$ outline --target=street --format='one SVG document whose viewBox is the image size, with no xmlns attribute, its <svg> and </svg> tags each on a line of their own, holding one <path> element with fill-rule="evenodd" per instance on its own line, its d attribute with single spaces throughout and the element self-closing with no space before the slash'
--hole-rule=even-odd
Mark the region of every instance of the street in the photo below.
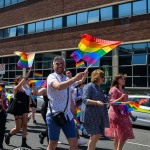
<svg viewBox="0 0 150 150">
<path fill-rule="evenodd" d="M 134 126 L 134 130 L 135 138 L 136 139 L 127 141 L 127 142 L 124 147 L 123 150 L 150 150 L 150 128 Z M 36 119 L 38 124 L 33 126 L 32 119 L 29 121 L 28 126 L 27 144 L 31 146 L 32 148 L 32 150 L 46 150 L 47 145 L 47 141 L 45 137 L 44 144 L 42 145 L 40 144 L 38 135 L 39 135 L 40 132 L 45 129 L 44 123 L 40 113 L 36 113 Z M 16 148 L 20 147 L 22 138 L 21 135 L 20 131 L 18 134 L 11 137 L 10 144 L 9 146 L 4 143 L 4 148 L 7 150 L 12 150 Z M 107 138 L 102 137 L 99 141 L 98 141 L 96 150 L 113 150 L 113 141 Z M 63 133 L 62 132 L 60 138 L 61 144 L 58 144 L 58 150 L 65 150 L 69 149 L 68 143 Z M 14 119 L 12 115 L 8 114 L 6 125 L 6 133 L 7 133 L 15 126 L 14 121 Z M 79 150 L 86 150 L 87 148 L 87 144 L 83 146 L 79 146 Z M 82 138 L 88 141 L 88 139 L 83 137 L 80 138 Z"/>
</svg>

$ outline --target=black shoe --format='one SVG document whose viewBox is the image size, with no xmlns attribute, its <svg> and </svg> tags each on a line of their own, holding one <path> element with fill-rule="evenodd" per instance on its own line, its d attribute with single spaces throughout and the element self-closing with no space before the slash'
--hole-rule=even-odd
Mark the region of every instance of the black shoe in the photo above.
<svg viewBox="0 0 150 150">
<path fill-rule="evenodd" d="M 41 134 L 39 134 L 40 142 L 42 145 L 45 137 Z"/>
<path fill-rule="evenodd" d="M 37 124 L 36 119 L 35 121 L 34 119 L 33 124 Z"/>
<path fill-rule="evenodd" d="M 5 142 L 8 146 L 10 142 L 10 135 L 8 134 L 6 135 L 5 136 Z"/>
<path fill-rule="evenodd" d="M 25 143 L 20 146 L 23 147 L 31 149 L 31 147 Z"/>
<path fill-rule="evenodd" d="M 27 146 L 26 139 L 27 138 L 23 138 L 22 140 L 22 144 L 21 147 L 23 147 L 31 149 L 31 148 L 28 144 Z"/>
</svg>

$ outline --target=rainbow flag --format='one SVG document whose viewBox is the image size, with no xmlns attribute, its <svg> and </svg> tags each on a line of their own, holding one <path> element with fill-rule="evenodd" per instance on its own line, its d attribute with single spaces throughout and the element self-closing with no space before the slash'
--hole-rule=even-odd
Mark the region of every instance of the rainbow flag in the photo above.
<svg viewBox="0 0 150 150">
<path fill-rule="evenodd" d="M 3 88 L 0 86 L 0 90 L 1 92 Z"/>
<path fill-rule="evenodd" d="M 80 117 L 81 110 L 77 107 L 76 106 L 77 117 Z"/>
<path fill-rule="evenodd" d="M 126 101 L 128 102 L 112 102 L 112 104 L 117 105 L 121 105 L 121 107 L 120 107 L 124 112 L 128 113 L 132 111 L 133 110 L 138 110 L 140 106 L 139 104 L 131 101 Z"/>
<path fill-rule="evenodd" d="M 34 78 L 42 78 L 42 74 L 37 72 L 34 72 L 33 75 Z"/>
<path fill-rule="evenodd" d="M 23 52 L 15 51 L 17 52 L 13 52 L 20 57 L 20 58 L 17 64 L 19 66 L 17 67 L 26 68 L 31 68 L 32 66 L 35 55 L 35 53 L 33 54 L 28 54 Z"/>
<path fill-rule="evenodd" d="M 11 97 L 11 95 L 6 93 L 5 96 L 9 101 Z"/>
<path fill-rule="evenodd" d="M 79 44 L 78 45 L 79 50 L 74 51 L 70 56 L 74 58 L 73 59 L 77 62 L 81 59 L 85 61 L 90 64 L 93 64 L 99 59 L 116 47 L 122 43 L 121 41 L 112 41 L 100 39 L 97 38 L 88 34 L 84 34 L 83 36 L 82 34 L 82 38 Z"/>
<path fill-rule="evenodd" d="M 30 79 L 29 84 L 34 83 L 36 83 L 34 84 L 38 87 L 44 84 L 45 80 L 31 80 Z"/>
<path fill-rule="evenodd" d="M 79 68 L 85 66 L 84 61 L 80 61 L 76 63 L 76 68 Z"/>
</svg>

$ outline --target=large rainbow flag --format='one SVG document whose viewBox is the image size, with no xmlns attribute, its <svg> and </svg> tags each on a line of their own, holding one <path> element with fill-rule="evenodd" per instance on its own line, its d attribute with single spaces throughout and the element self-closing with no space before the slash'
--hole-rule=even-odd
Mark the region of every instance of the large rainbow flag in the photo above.
<svg viewBox="0 0 150 150">
<path fill-rule="evenodd" d="M 31 68 L 32 66 L 35 55 L 35 53 L 31 54 L 28 54 L 23 52 L 15 51 L 17 52 L 13 52 L 20 57 L 20 58 L 17 64 L 19 66 L 17 67 L 26 68 Z"/>
<path fill-rule="evenodd" d="M 122 43 L 122 41 L 112 41 L 100 39 L 95 37 L 88 34 L 84 34 L 81 36 L 82 38 L 79 44 L 78 45 L 79 50 L 74 51 L 70 56 L 74 58 L 73 59 L 77 62 L 81 59 L 85 61 L 90 64 L 94 64 L 96 61 L 109 52 L 116 47 Z"/>
</svg>

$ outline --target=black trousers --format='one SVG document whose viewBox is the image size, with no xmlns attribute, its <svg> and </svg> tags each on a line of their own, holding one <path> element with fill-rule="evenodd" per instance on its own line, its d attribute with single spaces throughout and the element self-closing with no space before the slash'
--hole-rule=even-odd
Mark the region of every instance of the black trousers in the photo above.
<svg viewBox="0 0 150 150">
<path fill-rule="evenodd" d="M 45 123 L 46 124 L 46 113 L 47 113 L 47 107 L 48 107 L 48 103 L 44 102 L 41 109 L 41 114 Z M 45 137 L 47 136 L 47 139 L 48 139 L 48 131 L 47 131 L 47 127 L 46 127 L 46 130 L 40 133 Z M 46 125 L 47 126 L 47 125 Z"/>
<path fill-rule="evenodd" d="M 0 110 L 0 148 L 3 148 L 3 143 L 5 131 L 6 117 L 6 113 L 2 110 Z"/>
</svg>

